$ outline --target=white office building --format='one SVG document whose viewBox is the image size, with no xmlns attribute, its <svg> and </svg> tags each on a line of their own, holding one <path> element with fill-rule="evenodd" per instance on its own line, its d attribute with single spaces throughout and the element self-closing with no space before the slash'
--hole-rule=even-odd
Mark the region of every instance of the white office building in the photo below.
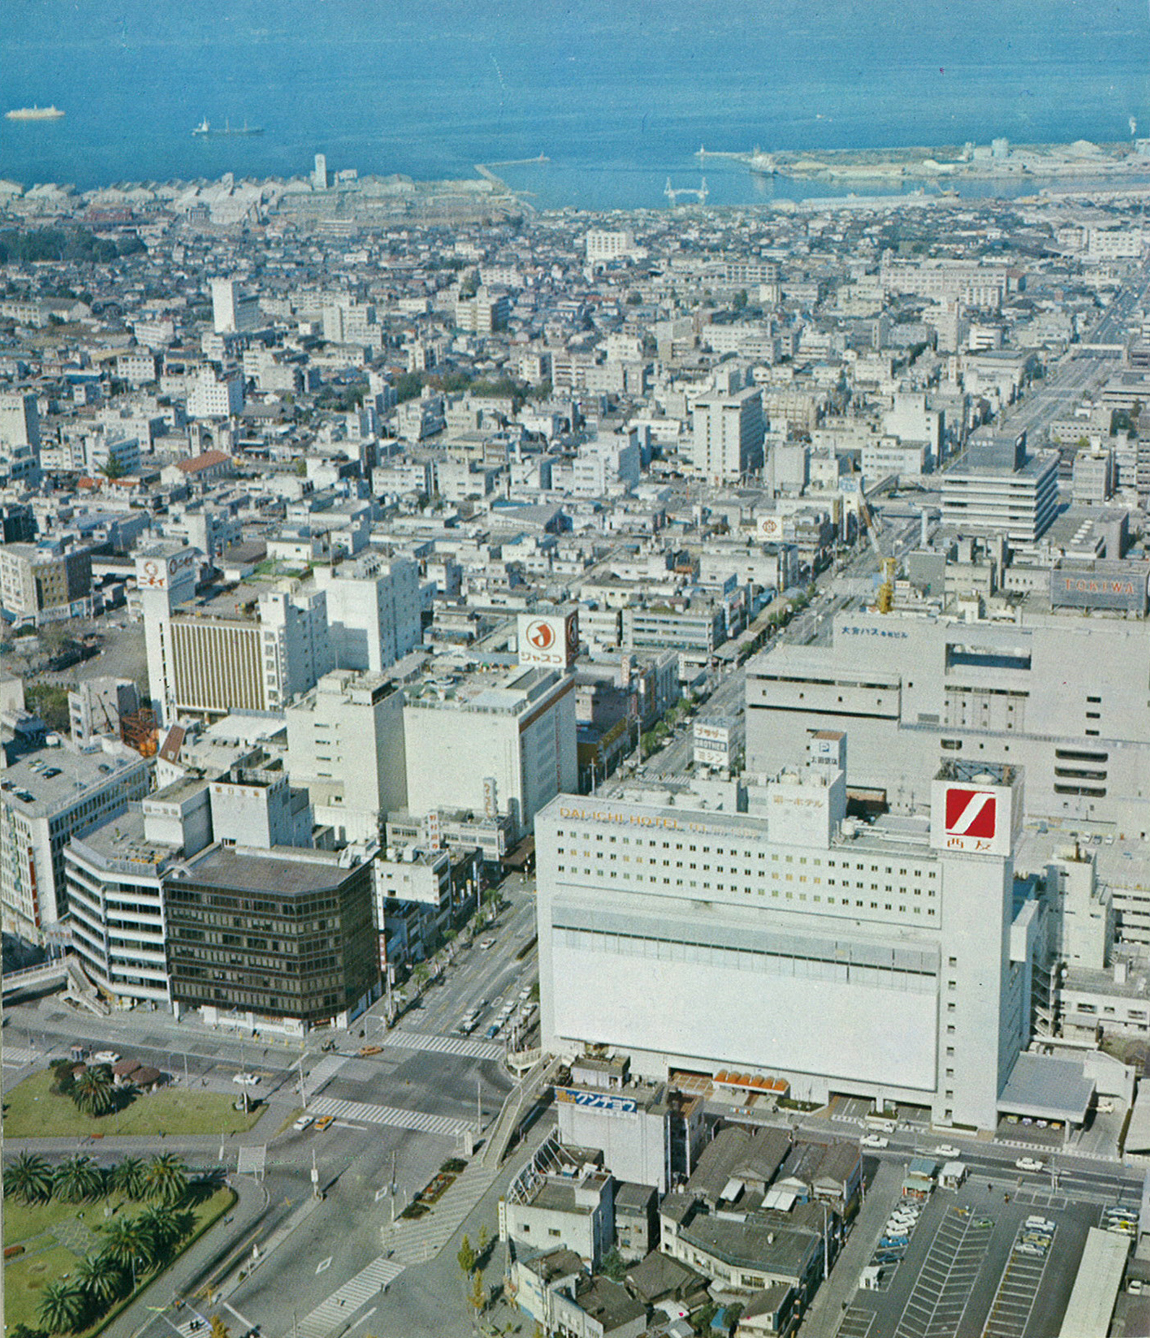
<svg viewBox="0 0 1150 1338">
<path fill-rule="evenodd" d="M 235 281 L 214 277 L 210 282 L 213 313 L 213 329 L 215 334 L 224 334 L 250 331 L 258 328 L 260 321 L 257 299 L 242 296 L 238 285 Z"/>
<path fill-rule="evenodd" d="M 536 819 L 542 1046 L 567 1056 L 595 1043 L 629 1056 L 635 1072 L 662 1079 L 672 1070 L 715 1073 L 730 1067 L 784 1078 L 798 1099 L 824 1101 L 836 1093 L 929 1107 L 934 1122 L 993 1128 L 1017 1057 L 1028 1038 L 1032 901 L 1014 918 L 1012 854 L 1022 807 L 1021 776 L 1010 767 L 984 771 L 953 764 L 934 781 L 930 815 L 865 826 L 844 820 L 843 736 L 825 735 L 805 771 L 782 774 L 756 791 L 750 814 L 703 809 L 679 796 L 665 804 L 560 795 Z"/>
<path fill-rule="evenodd" d="M 113 999 L 125 1004 L 147 1002 L 170 1005 L 165 946 L 163 879 L 180 858 L 196 854 L 212 841 L 211 807 L 207 781 L 190 779 L 176 782 L 145 798 L 138 810 L 131 809 L 82 838 L 72 838 L 64 853 L 73 946 L 90 978 Z"/>
<path fill-rule="evenodd" d="M 733 394 L 718 394 L 704 397 L 694 402 L 692 460 L 694 472 L 713 485 L 740 482 L 763 466 L 764 419 L 761 393 L 756 387 L 748 387 Z"/>
<path fill-rule="evenodd" d="M 65 747 L 44 748 L 24 756 L 3 770 L 0 788 L 0 908 L 4 929 L 35 943 L 45 942 L 53 927 L 67 914 L 63 850 L 72 836 L 81 836 L 125 811 L 131 801 L 142 799 L 149 789 L 149 765 L 137 752 L 109 739 L 100 747 L 79 752 Z"/>
<path fill-rule="evenodd" d="M 419 645 L 422 637 L 418 566 L 410 558 L 390 557 L 370 549 L 335 565 L 314 568 L 312 584 L 325 595 L 332 660 L 335 668 L 380 673 Z"/>
<path fill-rule="evenodd" d="M 231 587 L 204 601 L 193 600 L 199 558 L 194 550 L 175 545 L 155 545 L 137 555 L 137 580 L 144 620 L 152 707 L 161 726 L 172 723 L 179 715 L 220 716 L 234 709 L 263 711 L 280 709 L 297 695 L 310 689 L 331 666 L 325 593 L 301 589 L 298 582 L 284 581 L 272 589 Z"/>
<path fill-rule="evenodd" d="M 308 787 L 318 824 L 331 826 L 340 842 L 380 841 L 388 814 L 406 808 L 407 798 L 403 694 L 394 682 L 382 675 L 335 670 L 320 678 L 315 688 L 297 700 L 285 712 L 288 737 L 287 769 L 294 782 Z"/>
<path fill-rule="evenodd" d="M 187 413 L 190 418 L 225 418 L 241 414 L 244 403 L 243 376 L 237 372 L 217 373 L 211 365 L 204 364 L 187 394 Z"/>
<path fill-rule="evenodd" d="M 574 675 L 546 669 L 526 668 L 492 684 L 489 675 L 476 675 L 447 684 L 427 684 L 419 695 L 409 695 L 404 710 L 406 749 L 408 808 L 414 816 L 446 810 L 469 811 L 490 817 L 503 814 L 511 816 L 515 840 L 530 832 L 536 813 L 559 793 L 578 790 Z"/>
<path fill-rule="evenodd" d="M 1080 595 L 1092 613 L 1032 613 L 1020 622 L 969 620 L 930 614 L 889 614 L 849 610 L 835 614 L 830 642 L 800 646 L 780 642 L 748 663 L 746 683 L 747 766 L 753 772 L 770 773 L 789 762 L 817 729 L 850 731 L 852 785 L 880 791 L 897 809 L 927 801 L 927 780 L 946 759 L 1025 767 L 1028 812 L 1035 817 L 1114 824 L 1117 835 L 1150 838 L 1150 726 L 1145 669 L 1150 660 L 1150 622 L 1105 607 L 1111 596 L 1101 590 Z"/>
</svg>

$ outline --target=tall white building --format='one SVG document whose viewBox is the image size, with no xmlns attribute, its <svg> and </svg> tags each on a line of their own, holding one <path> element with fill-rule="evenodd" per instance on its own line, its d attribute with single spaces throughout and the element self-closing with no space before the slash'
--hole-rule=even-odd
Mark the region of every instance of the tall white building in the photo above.
<svg viewBox="0 0 1150 1338">
<path fill-rule="evenodd" d="M 260 319 L 257 299 L 242 296 L 238 285 L 235 281 L 214 277 L 210 282 L 213 312 L 213 331 L 217 334 L 246 332 L 258 328 Z"/>
<path fill-rule="evenodd" d="M 590 229 L 586 235 L 585 242 L 587 263 L 604 262 L 630 258 L 636 251 L 634 235 L 630 230 L 614 229 Z"/>
<path fill-rule="evenodd" d="M 664 1079 L 671 1069 L 711 1072 L 732 1068 L 786 1078 L 797 1098 L 824 1101 L 836 1093 L 929 1106 L 934 1122 L 994 1128 L 1018 1052 L 1028 1040 L 1032 901 L 1014 915 L 1012 853 L 1022 802 L 1020 774 L 1007 767 L 984 773 L 954 765 L 940 774 L 933 787 L 931 816 L 860 827 L 846 821 L 842 736 L 824 735 L 805 771 L 781 774 L 754 795 L 751 814 L 704 810 L 677 796 L 675 804 L 559 795 L 536 819 L 542 1048 L 570 1055 L 593 1043 L 627 1054 L 638 1073 Z"/>
<path fill-rule="evenodd" d="M 448 809 L 511 815 L 516 838 L 530 832 L 536 813 L 557 794 L 578 789 L 574 675 L 545 669 L 529 668 L 513 672 L 503 681 L 491 685 L 487 674 L 444 686 L 429 683 L 419 695 L 409 695 L 404 709 L 407 773 L 408 809 L 415 816 Z"/>
<path fill-rule="evenodd" d="M 742 481 L 750 474 L 761 469 L 764 462 L 763 446 L 765 431 L 761 393 L 756 387 L 748 387 L 731 395 L 718 394 L 703 397 L 695 402 L 693 410 L 693 441 L 692 462 L 695 473 L 715 485 Z"/>
<path fill-rule="evenodd" d="M 1104 591 L 1078 596 L 1092 613 L 1030 613 L 1024 622 L 970 620 L 947 616 L 844 611 L 834 615 L 831 639 L 818 645 L 777 644 L 748 663 L 746 682 L 747 766 L 752 772 L 773 772 L 802 750 L 813 732 L 827 728 L 850 730 L 853 784 L 879 790 L 896 809 L 927 800 L 925 780 L 948 758 L 1025 767 L 1028 813 L 1053 819 L 1113 823 L 1118 834 L 1150 838 L 1150 700 L 1146 692 L 1146 667 L 1150 660 L 1150 622 L 1105 607 L 1110 596 Z"/>
<path fill-rule="evenodd" d="M 181 857 L 194 855 L 212 841 L 212 832 L 208 785 L 204 780 L 180 780 L 145 798 L 137 811 L 126 812 L 81 838 L 72 838 L 64 852 L 73 947 L 93 981 L 110 996 L 126 1003 L 144 1002 L 170 1004 L 165 946 L 166 933 L 162 879 Z"/>
<path fill-rule="evenodd" d="M 401 557 L 389 558 L 375 550 L 368 550 L 337 564 L 314 568 L 311 582 L 326 598 L 331 653 L 335 668 L 380 673 L 420 644 L 422 637 L 418 566 L 412 559 Z"/>
<path fill-rule="evenodd" d="M 336 670 L 321 677 L 316 686 L 285 711 L 288 737 L 287 769 L 294 782 L 308 787 L 317 823 L 331 826 L 341 841 L 379 841 L 388 813 L 406 808 L 407 802 L 403 693 L 393 681 L 382 675 Z"/>
<path fill-rule="evenodd" d="M 35 395 L 17 392 L 0 394 L 0 486 L 21 484 L 34 487 L 40 480 L 40 453 L 41 443 L 37 402 Z"/>
<path fill-rule="evenodd" d="M 187 396 L 187 413 L 190 418 L 223 418 L 237 415 L 242 411 L 244 402 L 243 377 L 238 373 L 233 372 L 218 374 L 211 365 L 205 364 L 201 369 Z"/>
<path fill-rule="evenodd" d="M 64 747 L 46 748 L 23 757 L 3 770 L 5 784 L 0 790 L 0 908 L 4 929 L 38 944 L 67 913 L 63 852 L 70 838 L 80 836 L 125 811 L 131 801 L 142 799 L 149 789 L 149 764 L 135 751 L 109 739 L 100 750 L 78 752 Z"/>
<path fill-rule="evenodd" d="M 171 724 L 181 714 L 217 716 L 238 708 L 257 711 L 278 710 L 298 694 L 308 690 L 331 666 L 325 593 L 303 589 L 288 580 L 271 589 L 230 588 L 203 602 L 192 602 L 198 560 L 194 550 L 173 545 L 155 545 L 137 556 L 137 578 L 144 621 L 152 708 L 160 725 Z"/>
</svg>

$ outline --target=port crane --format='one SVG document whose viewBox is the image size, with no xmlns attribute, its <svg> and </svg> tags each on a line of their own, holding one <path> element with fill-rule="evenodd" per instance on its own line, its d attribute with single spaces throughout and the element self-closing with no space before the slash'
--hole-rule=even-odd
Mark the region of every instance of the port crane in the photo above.
<svg viewBox="0 0 1150 1338">
<path fill-rule="evenodd" d="M 705 178 L 701 178 L 701 185 L 697 188 L 674 188 L 668 176 L 664 192 L 672 206 L 676 205 L 680 196 L 693 196 L 699 204 L 705 204 L 708 196 L 708 190 Z"/>
</svg>

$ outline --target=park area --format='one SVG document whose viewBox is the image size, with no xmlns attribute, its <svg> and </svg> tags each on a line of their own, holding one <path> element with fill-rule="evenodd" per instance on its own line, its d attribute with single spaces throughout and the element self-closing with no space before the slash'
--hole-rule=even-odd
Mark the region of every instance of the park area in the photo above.
<svg viewBox="0 0 1150 1338">
<path fill-rule="evenodd" d="M 49 1137 L 100 1137 L 104 1135 L 145 1136 L 243 1133 L 253 1127 L 263 1113 L 262 1107 L 251 1111 L 237 1110 L 232 1095 L 172 1086 L 148 1092 L 118 1091 L 112 1107 L 100 1114 L 81 1108 L 68 1090 L 62 1090 L 56 1069 L 48 1069 L 26 1079 L 10 1092 L 4 1093 L 3 1132 L 6 1139 Z"/>
<path fill-rule="evenodd" d="M 174 1153 L 143 1160 L 131 1157 L 105 1168 L 79 1153 L 55 1163 L 27 1151 L 4 1164 L 4 1301 L 7 1338 L 38 1338 L 42 1335 L 95 1334 L 234 1204 L 235 1196 L 218 1171 L 195 1176 Z"/>
</svg>

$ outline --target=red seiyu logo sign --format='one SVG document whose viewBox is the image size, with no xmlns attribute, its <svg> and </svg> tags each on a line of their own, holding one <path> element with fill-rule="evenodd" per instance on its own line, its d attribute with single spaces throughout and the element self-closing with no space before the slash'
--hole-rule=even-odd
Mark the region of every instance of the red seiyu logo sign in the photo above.
<svg viewBox="0 0 1150 1338">
<path fill-rule="evenodd" d="M 953 787 L 947 790 L 945 798 L 945 831 L 948 836 L 964 836 L 979 839 L 994 839 L 997 827 L 997 795 L 990 791 L 957 787 Z"/>
<path fill-rule="evenodd" d="M 536 621 L 529 625 L 526 632 L 526 638 L 530 645 L 536 649 L 544 651 L 550 649 L 555 640 L 554 630 L 549 623 L 542 621 Z"/>
</svg>

